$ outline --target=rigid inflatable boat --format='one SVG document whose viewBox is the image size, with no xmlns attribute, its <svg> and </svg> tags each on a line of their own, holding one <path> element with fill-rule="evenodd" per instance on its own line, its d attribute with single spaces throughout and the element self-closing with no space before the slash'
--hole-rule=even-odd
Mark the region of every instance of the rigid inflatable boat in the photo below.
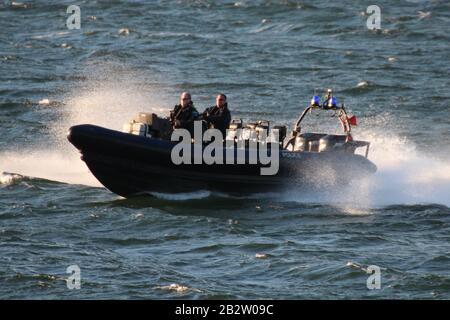
<svg viewBox="0 0 450 320">
<path fill-rule="evenodd" d="M 245 123 L 240 119 L 233 119 L 225 136 L 210 154 L 216 157 L 213 163 L 197 156 L 211 150 L 211 142 L 194 137 L 188 141 L 172 141 L 174 131 L 167 120 L 150 113 L 141 113 L 131 121 L 126 123 L 122 131 L 114 130 L 89 124 L 76 125 L 69 129 L 68 140 L 80 151 L 82 159 L 96 178 L 109 190 L 123 197 L 129 197 L 153 192 L 174 193 L 207 190 L 238 194 L 281 191 L 298 187 L 317 189 L 345 185 L 354 179 L 358 179 L 376 172 L 376 167 L 368 158 L 370 142 L 354 140 L 351 133 L 351 126 L 356 124 L 356 117 L 347 114 L 344 106 L 323 106 L 313 101 L 303 112 L 295 124 L 290 137 L 286 137 L 286 126 L 275 126 L 271 129 L 269 121 L 260 121 Z M 313 110 L 333 112 L 340 121 L 344 132 L 340 135 L 312 132 L 301 132 L 301 123 Z M 174 161 L 174 148 L 180 149 L 180 143 L 184 149 L 180 155 L 193 159 L 186 162 Z M 271 166 L 276 169 L 268 174 L 263 174 L 263 169 Z M 277 161 L 276 165 L 262 161 L 262 154 L 267 159 Z"/>
</svg>

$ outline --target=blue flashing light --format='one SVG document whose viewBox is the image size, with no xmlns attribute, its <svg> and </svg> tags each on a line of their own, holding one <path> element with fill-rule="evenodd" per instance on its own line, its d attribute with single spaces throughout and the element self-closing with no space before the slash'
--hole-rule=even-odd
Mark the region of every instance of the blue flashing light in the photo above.
<svg viewBox="0 0 450 320">
<path fill-rule="evenodd" d="M 328 103 L 328 107 L 335 107 L 337 106 L 337 102 L 335 97 L 331 97 L 331 99 L 329 99 Z"/>
<path fill-rule="evenodd" d="M 311 100 L 311 105 L 314 106 L 319 106 L 320 104 L 320 100 L 318 96 L 316 94 Z"/>
</svg>

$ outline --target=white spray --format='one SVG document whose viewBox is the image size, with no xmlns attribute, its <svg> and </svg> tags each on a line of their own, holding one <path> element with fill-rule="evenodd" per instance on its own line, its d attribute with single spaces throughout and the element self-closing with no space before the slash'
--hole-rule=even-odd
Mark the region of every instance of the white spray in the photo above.
<svg viewBox="0 0 450 320">
<path fill-rule="evenodd" d="M 113 64 L 102 64 L 87 68 L 83 75 L 85 79 L 74 88 L 68 88 L 67 93 L 61 103 L 46 105 L 39 104 L 40 108 L 54 108 L 53 110 L 58 116 L 58 120 L 48 125 L 50 131 L 47 144 L 34 146 L 32 150 L 21 150 L 13 152 L 4 152 L 0 154 L 0 172 L 11 172 L 26 176 L 36 177 L 68 183 L 95 186 L 101 186 L 80 158 L 80 153 L 66 140 L 67 130 L 73 125 L 87 123 L 103 126 L 121 131 L 122 124 L 131 118 L 137 113 L 143 111 L 166 115 L 169 111 L 163 108 L 171 104 L 164 101 L 152 81 L 148 79 L 140 72 L 128 70 L 124 67 L 120 68 Z M 5 177 L 3 181 L 14 181 Z"/>
</svg>

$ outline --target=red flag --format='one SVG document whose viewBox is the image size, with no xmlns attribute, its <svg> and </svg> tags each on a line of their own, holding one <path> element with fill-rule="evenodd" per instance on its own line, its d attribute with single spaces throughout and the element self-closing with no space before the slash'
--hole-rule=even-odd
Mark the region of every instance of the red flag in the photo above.
<svg viewBox="0 0 450 320">
<path fill-rule="evenodd" d="M 353 116 L 347 117 L 347 120 L 350 125 L 356 126 L 357 124 L 357 120 L 355 115 L 351 115 Z"/>
</svg>

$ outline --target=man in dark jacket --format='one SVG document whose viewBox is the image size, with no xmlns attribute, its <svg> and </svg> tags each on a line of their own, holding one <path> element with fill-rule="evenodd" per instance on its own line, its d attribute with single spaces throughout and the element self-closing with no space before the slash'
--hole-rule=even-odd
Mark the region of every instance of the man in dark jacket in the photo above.
<svg viewBox="0 0 450 320">
<path fill-rule="evenodd" d="M 180 99 L 180 104 L 175 106 L 173 110 L 170 113 L 170 121 L 174 129 L 180 128 L 187 129 L 190 133 L 193 138 L 193 129 L 194 121 L 198 118 L 199 114 L 195 108 L 191 99 L 191 95 L 187 92 L 182 92 Z"/>
<path fill-rule="evenodd" d="M 231 121 L 231 115 L 227 105 L 227 97 L 223 94 L 219 94 L 216 98 L 216 105 L 206 109 L 202 115 L 202 119 L 206 121 L 208 125 L 208 128 L 215 128 L 221 131 L 225 140 L 226 130 L 228 128 Z"/>
</svg>

